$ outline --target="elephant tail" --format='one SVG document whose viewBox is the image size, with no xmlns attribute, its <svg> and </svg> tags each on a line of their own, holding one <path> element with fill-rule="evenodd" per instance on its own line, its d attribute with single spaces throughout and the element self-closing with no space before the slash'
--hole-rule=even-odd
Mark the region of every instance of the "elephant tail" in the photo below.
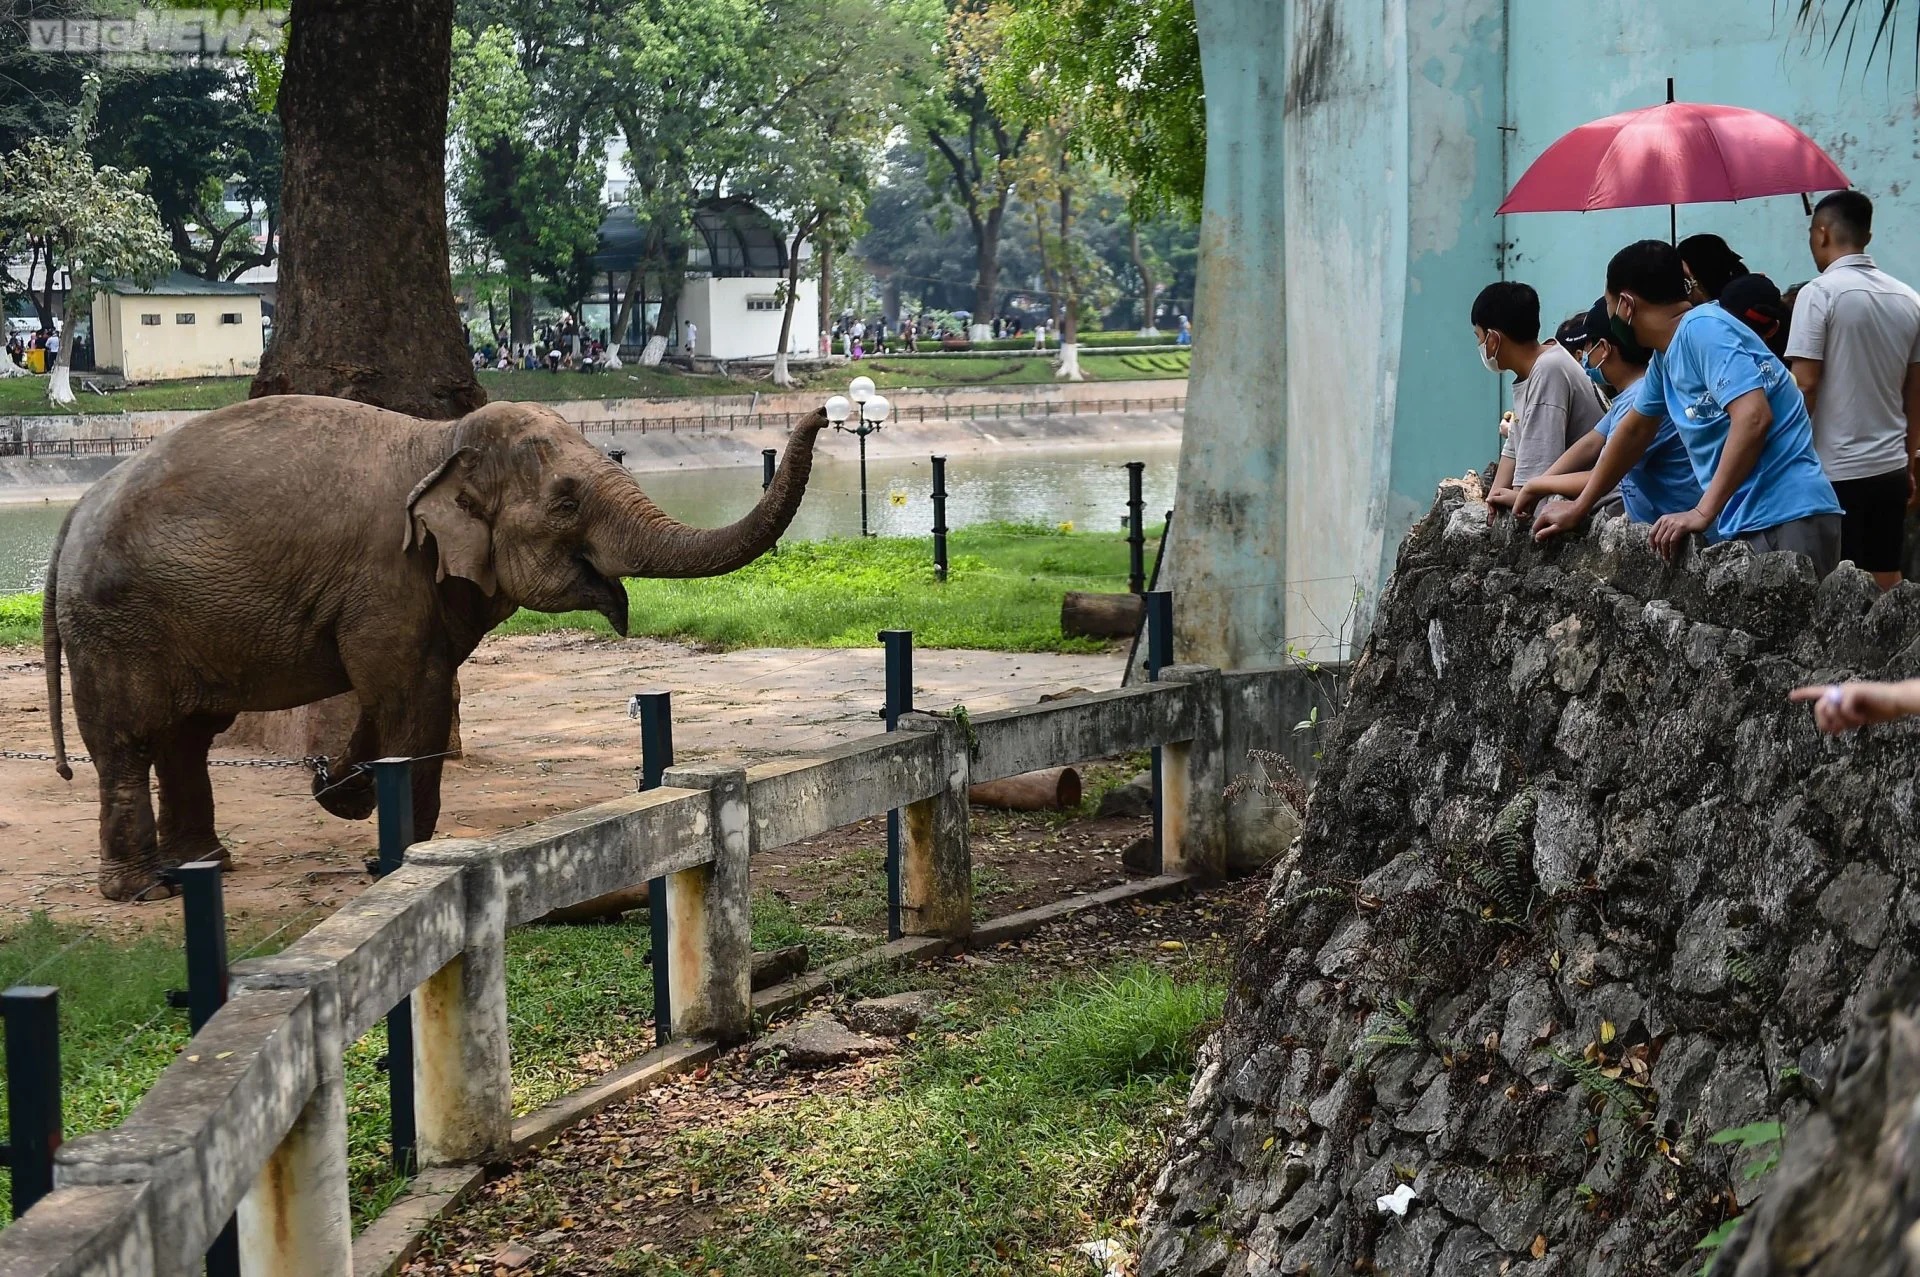
<svg viewBox="0 0 1920 1277">
<path fill-rule="evenodd" d="M 74 775 L 66 753 L 61 681 L 61 641 L 57 625 L 57 587 L 58 565 L 73 513 L 70 509 L 60 528 L 51 554 L 43 592 L 42 623 L 43 654 L 49 697 L 49 717 L 56 771 L 65 780 L 71 781 Z"/>
</svg>

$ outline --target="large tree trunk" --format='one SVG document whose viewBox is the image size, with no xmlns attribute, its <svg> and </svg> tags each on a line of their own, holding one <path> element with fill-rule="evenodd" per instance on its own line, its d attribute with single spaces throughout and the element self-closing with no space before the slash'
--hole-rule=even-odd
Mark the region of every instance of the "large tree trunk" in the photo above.
<svg viewBox="0 0 1920 1277">
<path fill-rule="evenodd" d="M 334 395 L 428 418 L 457 418 L 487 401 L 474 375 L 452 291 L 446 231 L 444 166 L 454 0 L 296 0 L 278 100 L 284 139 L 281 265 L 275 335 L 252 387 L 252 396 L 293 393 Z"/>
<path fill-rule="evenodd" d="M 58 330 L 59 348 L 53 367 L 49 370 L 48 397 L 50 402 L 64 407 L 76 402 L 69 379 L 75 331 L 79 320 L 78 290 L 72 287 L 71 279 Z"/>
<path fill-rule="evenodd" d="M 1000 241 L 1005 208 L 1005 195 L 976 228 L 977 268 L 973 315 L 969 338 L 974 341 L 991 340 L 991 322 L 997 306 L 998 278 L 1000 271 Z"/>
<path fill-rule="evenodd" d="M 1061 304 L 1062 322 L 1060 334 L 1060 355 L 1056 378 L 1076 382 L 1085 381 L 1085 375 L 1078 362 L 1077 339 L 1078 317 L 1077 280 L 1070 244 L 1071 211 L 1071 189 L 1062 184 L 1059 206 L 1061 276 L 1067 292 Z"/>
<path fill-rule="evenodd" d="M 1158 334 L 1156 313 L 1158 287 L 1141 248 L 1137 221 L 1130 219 L 1129 230 L 1129 241 L 1132 260 L 1141 282 L 1142 296 L 1142 310 L 1137 331 L 1144 337 Z"/>
<path fill-rule="evenodd" d="M 487 402 L 472 367 L 452 288 L 446 226 L 445 155 L 454 0 L 296 0 L 278 99 L 284 142 L 279 282 L 275 331 L 250 392 L 253 397 L 291 393 L 331 395 L 432 419 L 455 419 Z M 296 756 L 344 754 L 359 708 L 350 694 L 289 712 Z M 243 715 L 232 731 L 240 739 L 274 732 L 273 716 Z M 459 750 L 457 690 L 449 748 Z"/>
<path fill-rule="evenodd" d="M 820 348 L 823 355 L 832 353 L 829 337 L 832 331 L 831 292 L 832 246 L 822 243 L 820 251 L 819 319 L 819 342 L 828 343 Z"/>
<path fill-rule="evenodd" d="M 799 277 L 799 250 L 811 226 L 809 221 L 798 228 L 789 245 L 786 294 L 779 340 L 773 363 L 772 383 L 783 388 L 792 387 L 793 381 L 788 365 L 788 353 L 791 337 L 792 323 L 796 306 Z"/>
</svg>

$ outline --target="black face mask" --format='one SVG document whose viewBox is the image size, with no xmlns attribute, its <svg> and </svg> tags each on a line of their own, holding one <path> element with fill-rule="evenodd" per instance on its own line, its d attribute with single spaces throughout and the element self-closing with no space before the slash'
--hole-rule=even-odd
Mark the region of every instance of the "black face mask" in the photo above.
<svg viewBox="0 0 1920 1277">
<path fill-rule="evenodd" d="M 1646 363 L 1651 353 L 1638 342 L 1630 323 L 1609 309 L 1609 326 L 1615 342 L 1623 356 L 1631 363 L 1640 364 Z"/>
</svg>

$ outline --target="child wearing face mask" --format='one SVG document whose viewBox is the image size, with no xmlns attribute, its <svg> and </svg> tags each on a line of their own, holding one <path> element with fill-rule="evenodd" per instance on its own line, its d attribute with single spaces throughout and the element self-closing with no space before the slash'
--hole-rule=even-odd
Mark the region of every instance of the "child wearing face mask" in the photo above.
<svg viewBox="0 0 1920 1277">
<path fill-rule="evenodd" d="M 1512 508 L 1526 482 L 1545 473 L 1572 444 L 1590 432 L 1606 411 L 1596 387 L 1578 362 L 1561 345 L 1540 343 L 1539 299 L 1534 289 L 1523 283 L 1501 280 L 1483 289 L 1472 306 L 1471 319 L 1481 361 L 1489 371 L 1514 374 L 1513 425 L 1504 442 L 1488 502 Z"/>
</svg>

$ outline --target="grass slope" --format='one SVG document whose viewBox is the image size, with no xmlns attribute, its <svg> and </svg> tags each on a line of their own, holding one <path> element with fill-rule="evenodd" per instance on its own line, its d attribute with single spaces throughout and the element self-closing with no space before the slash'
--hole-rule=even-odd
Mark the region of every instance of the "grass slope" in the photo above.
<svg viewBox="0 0 1920 1277">
<path fill-rule="evenodd" d="M 490 399 L 547 402 L 573 400 L 701 397 L 748 394 L 771 389 L 765 378 L 685 373 L 673 368 L 630 367 L 599 373 L 486 370 L 478 375 Z M 1009 352 L 1004 358 L 876 357 L 853 368 L 843 365 L 798 376 L 797 385 L 837 389 L 858 372 L 868 373 L 883 389 L 1048 384 L 1055 381 L 1051 357 Z M 46 400 L 46 381 L 41 377 L 0 378 L 0 415 L 61 415 L 69 412 L 108 413 L 163 409 L 205 411 L 246 400 L 251 378 L 203 378 L 133 385 L 101 395 L 78 389 L 78 403 L 70 409 L 56 408 Z M 1138 380 L 1161 377 L 1184 378 L 1186 372 L 1159 368 L 1112 353 L 1082 357 L 1082 367 L 1090 380 Z"/>
</svg>

